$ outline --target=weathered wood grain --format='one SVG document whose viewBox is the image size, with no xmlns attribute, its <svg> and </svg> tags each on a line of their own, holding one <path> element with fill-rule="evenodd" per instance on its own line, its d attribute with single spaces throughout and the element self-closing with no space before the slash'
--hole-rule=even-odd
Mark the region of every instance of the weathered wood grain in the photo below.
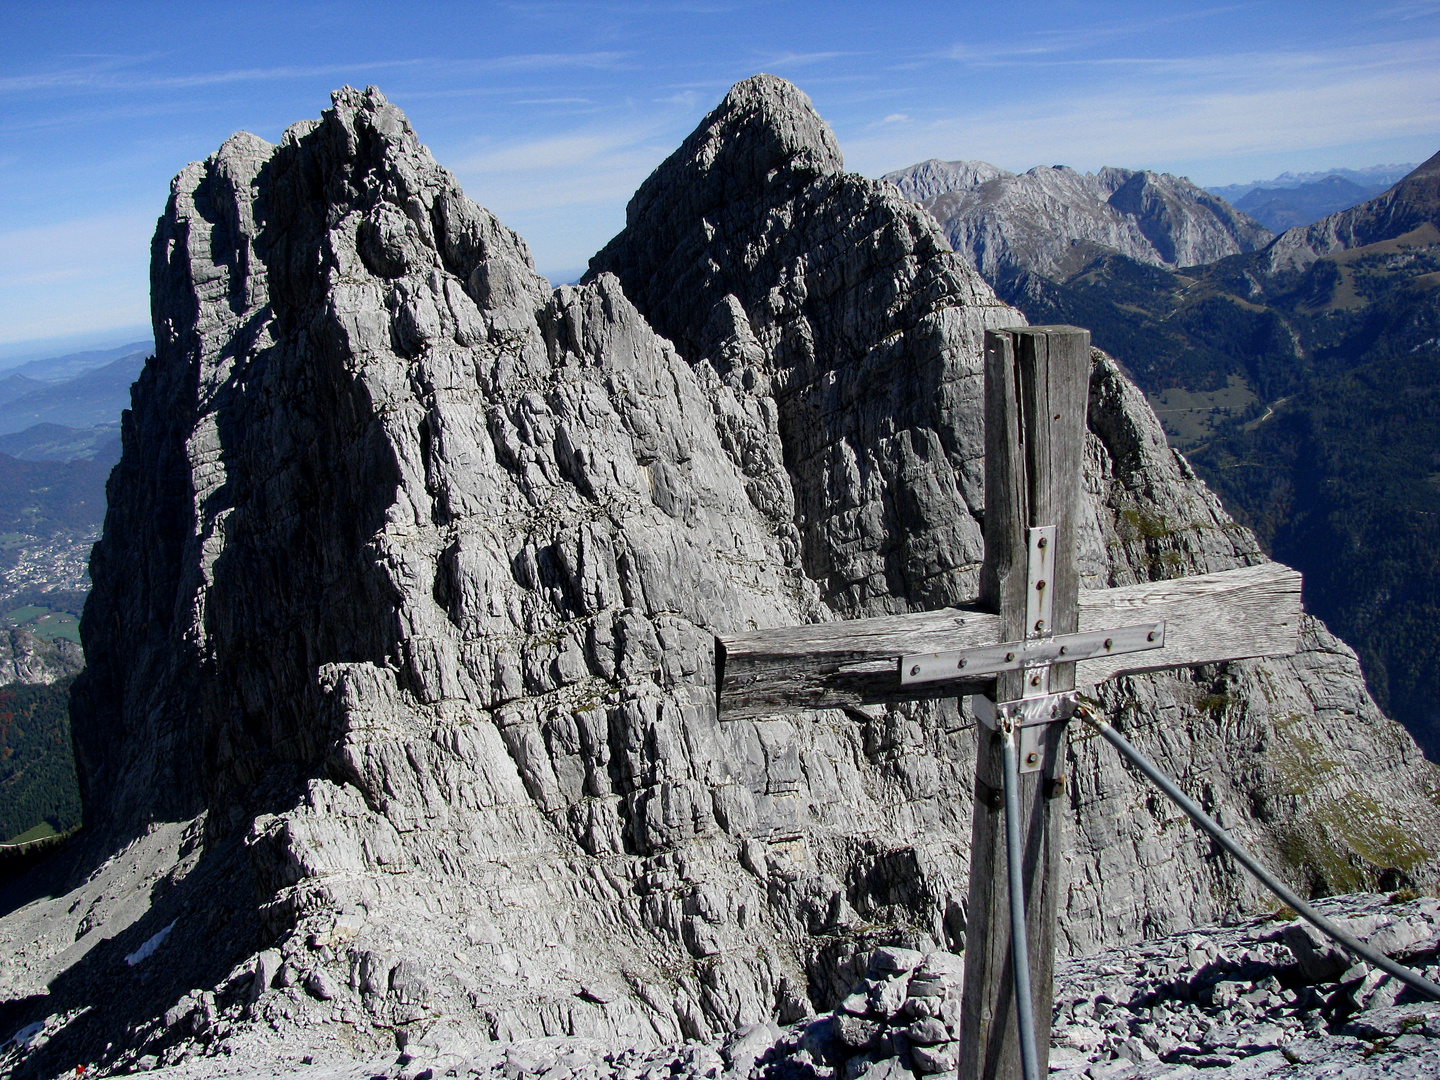
<svg viewBox="0 0 1440 1080">
<path fill-rule="evenodd" d="M 1075 523 L 1078 516 L 1090 366 L 1089 332 L 1071 327 L 1038 327 L 987 332 L 985 377 L 986 469 L 985 559 L 981 574 L 981 600 L 999 611 L 999 634 L 1007 641 L 1075 632 L 1079 624 L 1079 576 L 1075 558 Z M 966 961 L 960 1037 L 959 1080 L 1007 1080 L 1020 1074 L 1003 808 L 979 793 L 1003 789 L 1002 736 L 982 726 L 977 726 L 976 796 L 972 821 Z M 1062 813 L 1064 722 L 1047 724 L 1044 771 L 1021 775 L 1018 791 L 1030 981 L 1039 1076 L 1047 1072 L 1053 992 L 1052 979 Z M 1076 664 L 1067 662 L 1038 669 L 1002 672 L 996 677 L 995 698 L 999 701 L 1074 689 Z M 1030 582 L 1028 530 L 1053 525 L 1057 536 L 1049 560 L 1050 625 L 1030 623 Z"/>
<path fill-rule="evenodd" d="M 1137 621 L 1166 620 L 1165 649 L 1122 656 L 1096 658 L 1080 665 L 1080 684 L 1091 686 L 1119 675 L 1262 656 L 1289 656 L 1299 649 L 1302 574 L 1278 563 L 1270 563 L 1194 577 L 1133 585 L 1082 594 L 1080 629 L 1096 630 Z"/>
<path fill-rule="evenodd" d="M 742 719 L 815 709 L 879 703 L 977 691 L 983 684 L 960 681 L 901 688 L 896 660 L 903 655 L 997 644 L 1001 640 L 999 616 L 976 608 L 949 608 L 936 611 L 775 629 L 716 638 L 718 708 L 721 719 Z M 1278 563 L 1268 563 L 1205 575 L 1079 593 L 1079 630 L 1094 630 L 1163 618 L 1167 624 L 1164 650 L 1095 659 L 1078 664 L 1078 685 L 1083 688 L 1122 674 L 1257 656 L 1293 654 L 1298 647 L 1301 574 Z"/>
</svg>

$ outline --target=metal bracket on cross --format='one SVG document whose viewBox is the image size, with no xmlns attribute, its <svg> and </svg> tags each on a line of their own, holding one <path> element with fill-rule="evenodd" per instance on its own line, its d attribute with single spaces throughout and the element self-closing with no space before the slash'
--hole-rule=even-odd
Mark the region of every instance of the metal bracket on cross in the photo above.
<svg viewBox="0 0 1440 1080">
<path fill-rule="evenodd" d="M 1050 582 L 1053 578 L 1056 526 L 1043 526 L 1028 529 L 1027 570 L 1026 639 L 988 646 L 903 656 L 899 659 L 900 685 L 985 678 L 1006 671 L 1025 671 L 1021 699 L 997 703 L 981 693 L 974 696 L 976 717 L 991 730 L 1001 731 L 1013 726 L 1018 730 L 1020 772 L 1039 772 L 1046 764 L 1044 741 L 1037 729 L 1042 725 L 1072 718 L 1077 697 L 1074 692 L 1049 693 L 1051 665 L 1164 648 L 1165 620 L 1148 623 L 1055 636 L 1053 630 Z"/>
<path fill-rule="evenodd" d="M 1043 727 L 1053 722 L 1067 721 L 1075 715 L 1079 697 L 1073 690 L 1061 693 L 1000 703 L 994 702 L 984 695 L 974 695 L 974 710 L 978 720 L 990 730 L 1007 735 L 1012 728 L 1018 736 L 1019 772 L 1024 773 L 1039 772 L 1047 764 Z"/>
</svg>

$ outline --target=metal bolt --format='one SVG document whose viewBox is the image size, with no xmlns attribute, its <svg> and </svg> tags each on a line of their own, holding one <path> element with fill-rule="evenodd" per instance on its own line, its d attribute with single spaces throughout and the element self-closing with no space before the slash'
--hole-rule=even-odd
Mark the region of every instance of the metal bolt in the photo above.
<svg viewBox="0 0 1440 1080">
<path fill-rule="evenodd" d="M 1062 645 L 1059 649 L 1059 654 L 1063 656 L 1068 654 L 1068 646 Z"/>
<path fill-rule="evenodd" d="M 1147 641 L 1151 642 L 1155 641 L 1157 637 L 1157 633 L 1154 631 L 1152 631 L 1147 634 Z"/>
<path fill-rule="evenodd" d="M 967 666 L 967 659 L 963 657 L 958 660 L 958 667 L 963 668 Z"/>
<path fill-rule="evenodd" d="M 1053 704 L 1051 710 L 1051 717 L 1055 718 L 1059 716 L 1059 704 Z"/>
<path fill-rule="evenodd" d="M 1037 632 L 1043 632 L 1044 626 L 1044 621 L 1043 619 L 1037 620 L 1034 626 L 1034 630 Z"/>
<path fill-rule="evenodd" d="M 911 676 L 918 676 L 921 669 L 919 665 L 913 665 L 910 672 Z"/>
<path fill-rule="evenodd" d="M 1043 579 L 1037 582 L 1036 587 L 1037 591 L 1043 591 L 1046 586 L 1046 582 Z"/>
<path fill-rule="evenodd" d="M 1026 764 L 1032 766 L 1038 763 L 1039 759 L 1038 753 L 1032 751 L 1026 755 Z"/>
<path fill-rule="evenodd" d="M 1048 538 L 1043 536 L 1038 539 L 1037 546 L 1038 548 L 1042 549 L 1048 546 Z"/>
<path fill-rule="evenodd" d="M 1113 639 L 1107 637 L 1103 644 L 1104 649 L 1108 651 L 1112 648 L 1113 644 Z"/>
<path fill-rule="evenodd" d="M 1030 681 L 1032 686 L 1039 686 L 1042 678 L 1038 675 L 1033 675 Z"/>
<path fill-rule="evenodd" d="M 1007 652 L 1005 658 L 1006 662 L 1013 662 L 1015 658 L 1015 652 Z"/>
</svg>

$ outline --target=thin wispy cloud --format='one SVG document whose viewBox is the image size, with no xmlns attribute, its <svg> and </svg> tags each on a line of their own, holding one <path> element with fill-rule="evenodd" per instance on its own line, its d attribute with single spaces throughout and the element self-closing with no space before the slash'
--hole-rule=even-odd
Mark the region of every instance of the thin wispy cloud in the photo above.
<svg viewBox="0 0 1440 1080">
<path fill-rule="evenodd" d="M 461 60 L 422 58 L 356 61 L 323 65 L 260 67 L 176 75 L 157 75 L 135 70 L 140 61 L 125 65 L 116 63 L 25 75 L 0 77 L 0 96 L 45 91 L 90 92 L 113 91 L 162 91 L 187 90 L 238 83 L 291 81 L 350 76 L 357 72 L 391 71 L 424 67 L 432 76 L 438 71 L 458 72 L 522 72 L 571 68 L 601 70 L 613 68 L 627 60 L 627 53 L 602 51 L 581 53 L 540 53 Z"/>
<path fill-rule="evenodd" d="M 999 43 L 960 42 L 931 55 L 970 64 L 996 64 L 1022 62 L 1049 56 L 1095 50 L 1108 43 L 1123 39 L 1140 39 L 1181 23 L 1200 21 L 1229 15 L 1246 6 L 1233 4 L 1193 10 L 1179 10 L 1160 15 L 1089 20 L 1086 25 L 1079 27 L 1068 25 L 1063 28 L 1034 30 L 1027 38 Z"/>
<path fill-rule="evenodd" d="M 803 67 L 830 62 L 839 59 L 862 55 L 854 52 L 831 51 L 827 52 L 798 53 L 792 52 L 759 56 L 756 61 L 763 68 L 786 68 Z"/>
<path fill-rule="evenodd" d="M 148 275 L 149 241 L 154 229 L 154 216 L 135 214 L 76 219 L 0 233 L 0 344 L 56 334 L 57 328 L 71 334 L 111 326 L 131 326 L 148 320 Z M 84 297 L 84 303 L 76 304 L 75 296 Z"/>
<path fill-rule="evenodd" d="M 413 66 L 424 62 L 420 60 L 388 60 L 314 66 L 293 66 L 245 69 L 166 76 L 137 72 L 131 67 L 107 66 L 15 76 L 0 77 L 0 95 L 30 93 L 43 90 L 60 90 L 72 92 L 183 90 L 237 83 L 295 80 L 328 77 L 358 70 L 386 70 Z"/>
<path fill-rule="evenodd" d="M 76 219 L 0 233 L 0 288 L 23 284 L 49 283 L 78 279 L 116 261 L 139 262 L 143 266 L 148 260 L 150 239 L 155 227 L 154 216 L 132 215 Z"/>
<path fill-rule="evenodd" d="M 539 176 L 543 172 L 556 170 L 583 171 L 592 168 L 596 162 L 613 158 L 618 153 L 628 152 L 654 134 L 652 129 L 620 129 L 608 131 L 580 132 L 482 150 L 449 166 L 458 176 L 488 176 L 520 173 Z"/>
<path fill-rule="evenodd" d="M 1034 101 L 928 118 L 926 122 L 845 141 L 847 157 L 866 172 L 878 173 L 929 157 L 984 158 L 1014 169 L 1058 161 L 1089 168 L 1104 163 L 1135 165 L 1341 145 L 1400 135 L 1440 135 L 1440 82 L 1433 80 L 1417 91 L 1416 68 L 1440 62 L 1440 42 L 1412 42 L 1398 60 L 1387 50 L 1346 49 L 1322 54 L 1254 54 L 1183 61 L 1191 70 L 1210 70 L 1215 76 L 1203 89 L 1158 78 L 1139 94 L 1132 88 L 1078 92 L 1061 101 Z M 1294 78 L 1297 69 L 1311 73 L 1304 81 Z"/>
</svg>

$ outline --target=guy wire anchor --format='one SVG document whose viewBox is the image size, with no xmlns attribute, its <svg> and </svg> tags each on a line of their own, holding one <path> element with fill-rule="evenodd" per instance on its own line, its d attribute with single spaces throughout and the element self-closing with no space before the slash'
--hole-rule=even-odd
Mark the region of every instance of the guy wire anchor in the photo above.
<svg viewBox="0 0 1440 1080">
<path fill-rule="evenodd" d="M 1017 734 L 1019 773 L 1039 772 L 1045 766 L 1044 727 L 1053 722 L 1067 721 L 1075 715 L 1078 700 L 1076 691 L 1065 692 L 999 703 L 994 702 L 984 695 L 977 695 L 972 699 L 977 719 L 988 728 L 1003 735 L 1012 727 Z"/>
</svg>

